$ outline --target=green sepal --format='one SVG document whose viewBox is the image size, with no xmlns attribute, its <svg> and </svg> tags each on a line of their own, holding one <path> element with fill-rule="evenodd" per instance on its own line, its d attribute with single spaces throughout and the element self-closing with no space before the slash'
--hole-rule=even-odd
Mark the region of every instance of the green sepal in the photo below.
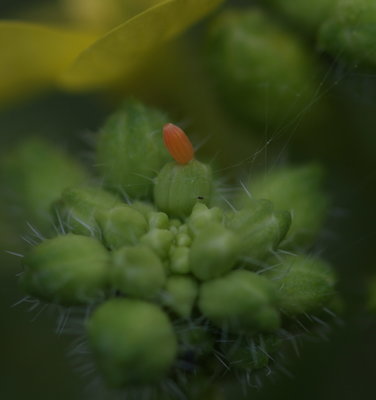
<svg viewBox="0 0 376 400">
<path fill-rule="evenodd" d="M 150 198 L 153 190 L 153 179 L 162 166 L 171 158 L 164 146 L 161 133 L 163 125 L 168 122 L 167 116 L 159 111 L 145 106 L 139 102 L 130 100 L 123 103 L 117 112 L 109 118 L 102 129 L 98 138 L 97 149 L 97 157 L 99 166 L 106 185 L 122 194 L 132 198 Z"/>
<path fill-rule="evenodd" d="M 145 234 L 149 228 L 145 218 L 141 213 L 129 206 L 125 205 L 120 205 L 108 210 L 96 212 L 96 217 L 100 227 L 105 242 L 108 247 L 112 249 L 116 249 L 123 246 L 137 244 L 141 236 Z"/>
<path fill-rule="evenodd" d="M 113 287 L 128 296 L 147 299 L 155 297 L 164 285 L 166 278 L 165 270 L 159 257 L 148 247 L 139 245 L 132 247 L 125 246 L 115 251 L 112 256 L 111 282 Z"/>
<path fill-rule="evenodd" d="M 45 301 L 66 305 L 88 304 L 104 298 L 108 288 L 110 272 L 110 255 L 98 240 L 90 237 L 70 234 L 46 240 L 31 250 L 24 260 L 25 271 L 21 277 L 21 284 L 26 292 Z"/>
<path fill-rule="evenodd" d="M 177 353 L 177 341 L 171 324 L 166 314 L 157 306 L 151 303 L 132 299 L 113 299 L 104 303 L 96 309 L 87 324 L 87 330 L 90 348 L 93 352 L 98 368 L 109 386 L 118 388 L 130 385 L 146 384 L 156 382 L 164 377 L 172 366 Z"/>
<path fill-rule="evenodd" d="M 280 324 L 280 317 L 277 307 L 277 294 L 274 284 L 265 278 L 252 272 L 244 270 L 236 270 L 222 277 L 210 281 L 204 282 L 201 286 L 199 298 L 199 307 L 202 313 L 211 321 L 220 328 L 236 333 L 243 332 L 253 333 L 258 331 L 265 332 L 272 332 L 279 328 Z"/>
<path fill-rule="evenodd" d="M 164 166 L 159 173 L 156 179 L 154 189 L 154 200 L 157 207 L 162 211 L 166 213 L 170 216 L 179 217 L 186 217 L 191 213 L 192 209 L 197 202 L 202 202 L 210 205 L 212 193 L 212 175 L 210 167 L 194 159 L 187 164 L 181 165 L 174 162 L 169 163 Z"/>
</svg>

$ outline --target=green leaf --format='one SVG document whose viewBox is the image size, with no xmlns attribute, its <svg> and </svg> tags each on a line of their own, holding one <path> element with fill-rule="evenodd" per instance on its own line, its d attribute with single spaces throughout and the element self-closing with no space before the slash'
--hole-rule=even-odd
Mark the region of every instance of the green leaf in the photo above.
<svg viewBox="0 0 376 400">
<path fill-rule="evenodd" d="M 181 33 L 194 23 L 216 8 L 224 0 L 168 0 L 148 9 L 123 23 L 98 40 L 80 54 L 66 73 L 62 76 L 61 83 L 64 87 L 71 89 L 77 89 L 100 88 L 113 83 L 122 78 L 131 76 L 150 53 L 172 38 Z"/>
</svg>

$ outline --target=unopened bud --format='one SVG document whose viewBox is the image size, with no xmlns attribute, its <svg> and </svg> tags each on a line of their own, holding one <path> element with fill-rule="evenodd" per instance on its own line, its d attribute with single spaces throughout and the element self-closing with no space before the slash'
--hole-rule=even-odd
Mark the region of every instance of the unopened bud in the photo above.
<svg viewBox="0 0 376 400">
<path fill-rule="evenodd" d="M 133 297 L 146 298 L 150 298 L 154 297 L 164 284 L 166 278 L 164 268 L 161 261 L 155 253 L 147 247 L 143 246 L 135 246 L 133 247 L 123 247 L 115 251 L 112 258 L 113 262 L 111 277 L 113 287 L 125 294 Z"/>
<path fill-rule="evenodd" d="M 197 202 L 202 202 L 210 205 L 212 193 L 212 178 L 211 169 L 206 165 L 196 160 L 192 160 L 187 164 L 181 165 L 174 162 L 166 164 L 157 176 L 154 189 L 154 199 L 156 204 L 159 209 L 165 212 L 170 216 L 181 217 L 187 216 L 191 213 L 192 209 Z"/>
<path fill-rule="evenodd" d="M 201 229 L 194 239 L 191 247 L 190 256 L 190 263 L 192 272 L 199 280 L 206 280 L 218 277 L 226 273 L 232 269 L 240 255 L 240 243 L 236 234 L 219 224 L 211 223 L 206 227 Z"/>
<path fill-rule="evenodd" d="M 135 101 L 128 101 L 107 121 L 100 134 L 97 146 L 98 163 L 105 180 L 106 185 L 133 198 L 150 198 L 153 187 L 153 179 L 157 171 L 168 161 L 169 157 L 162 140 L 158 140 L 157 137 L 162 127 L 167 121 L 166 116 L 159 111 L 149 108 Z"/>
<path fill-rule="evenodd" d="M 92 236 L 98 236 L 100 230 L 96 218 L 98 212 L 108 210 L 122 203 L 117 197 L 110 193 L 99 188 L 93 187 L 72 187 L 63 191 L 59 200 L 54 205 L 54 211 L 57 226 L 61 227 L 65 230 L 78 234 Z"/>
<path fill-rule="evenodd" d="M 165 288 L 165 292 L 163 294 L 163 303 L 170 308 L 180 316 L 184 318 L 190 317 L 194 303 L 196 299 L 198 292 L 198 286 L 196 282 L 191 278 L 187 276 L 170 276 L 167 280 Z"/>
<path fill-rule="evenodd" d="M 126 205 L 120 205 L 109 210 L 97 213 L 97 218 L 105 241 L 108 247 L 115 249 L 127 245 L 132 245 L 138 243 L 140 237 L 146 233 L 148 228 L 148 225 L 143 215 L 136 210 Z"/>
<path fill-rule="evenodd" d="M 165 260 L 168 256 L 170 249 L 174 239 L 174 234 L 168 230 L 164 229 L 152 229 L 140 238 L 140 242 L 145 245 L 152 249 L 161 259 Z"/>
<path fill-rule="evenodd" d="M 21 282 L 26 291 L 32 295 L 47 301 L 65 305 L 88 304 L 104 297 L 109 282 L 110 262 L 110 255 L 99 241 L 91 237 L 69 234 L 46 240 L 32 249 L 30 253 L 25 259 L 25 271 L 21 278 Z"/>
<path fill-rule="evenodd" d="M 102 373 L 108 385 L 115 387 L 151 383 L 164 377 L 172 365 L 177 354 L 177 343 L 173 328 L 166 314 L 157 306 L 151 303 L 132 299 L 112 299 L 98 307 L 88 321 L 87 328 L 90 346 L 93 352 L 99 369 Z"/>
<path fill-rule="evenodd" d="M 236 270 L 222 277 L 203 283 L 200 290 L 199 305 L 201 312 L 220 328 L 237 333 L 243 331 L 250 333 L 257 331 L 275 331 L 280 326 L 280 317 L 277 308 L 277 295 L 276 290 L 272 282 L 261 276 L 249 271 L 243 270 Z"/>
<path fill-rule="evenodd" d="M 264 259 L 276 248 L 287 232 L 291 222 L 291 217 L 289 212 L 281 212 L 275 213 L 273 205 L 269 200 L 255 200 L 249 199 L 247 207 L 233 214 L 228 223 L 229 228 L 239 235 L 242 248 L 241 252 L 243 256 L 256 263 Z"/>
<path fill-rule="evenodd" d="M 335 294 L 334 288 L 336 281 L 335 275 L 333 270 L 329 264 L 322 260 L 305 256 L 285 256 L 271 268 L 265 273 L 268 278 L 273 280 L 277 287 L 277 291 L 279 298 L 280 309 L 287 315 L 293 315 L 307 313 L 319 310 L 330 303 Z"/>
</svg>

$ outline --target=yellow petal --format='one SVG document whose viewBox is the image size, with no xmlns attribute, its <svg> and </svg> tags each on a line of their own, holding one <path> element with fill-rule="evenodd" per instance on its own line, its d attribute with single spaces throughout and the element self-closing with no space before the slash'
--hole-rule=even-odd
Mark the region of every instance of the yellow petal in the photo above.
<svg viewBox="0 0 376 400">
<path fill-rule="evenodd" d="M 0 25 L 0 47 L 1 51 L 0 62 L 0 106 L 36 90 L 42 89 L 54 84 L 56 77 L 69 66 L 79 53 L 97 38 L 91 35 L 71 32 L 60 29 L 51 28 L 40 25 L 17 22 L 8 22 L 2 21 Z"/>
<path fill-rule="evenodd" d="M 61 78 L 61 83 L 65 88 L 78 89 L 100 88 L 115 82 L 120 79 L 129 77 L 145 59 L 148 55 L 162 44 L 182 32 L 194 23 L 216 8 L 224 0 L 167 0 L 139 14 L 120 25 L 98 40 L 80 54 L 70 68 Z"/>
</svg>

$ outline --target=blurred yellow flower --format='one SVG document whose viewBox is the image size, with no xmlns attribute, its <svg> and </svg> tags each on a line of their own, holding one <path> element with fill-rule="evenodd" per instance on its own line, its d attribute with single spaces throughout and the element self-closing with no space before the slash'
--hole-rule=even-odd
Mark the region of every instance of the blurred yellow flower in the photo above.
<svg viewBox="0 0 376 400">
<path fill-rule="evenodd" d="M 214 10 L 223 0 L 123 0 L 62 0 L 61 9 L 68 18 L 65 26 L 8 21 L 0 21 L 0 47 L 1 51 L 0 74 L 0 106 L 38 90 L 54 86 L 67 90 L 77 90 L 100 89 L 107 87 L 121 80 L 126 82 L 145 60 L 146 56 L 156 50 L 164 43 L 181 33 L 194 23 Z"/>
</svg>

